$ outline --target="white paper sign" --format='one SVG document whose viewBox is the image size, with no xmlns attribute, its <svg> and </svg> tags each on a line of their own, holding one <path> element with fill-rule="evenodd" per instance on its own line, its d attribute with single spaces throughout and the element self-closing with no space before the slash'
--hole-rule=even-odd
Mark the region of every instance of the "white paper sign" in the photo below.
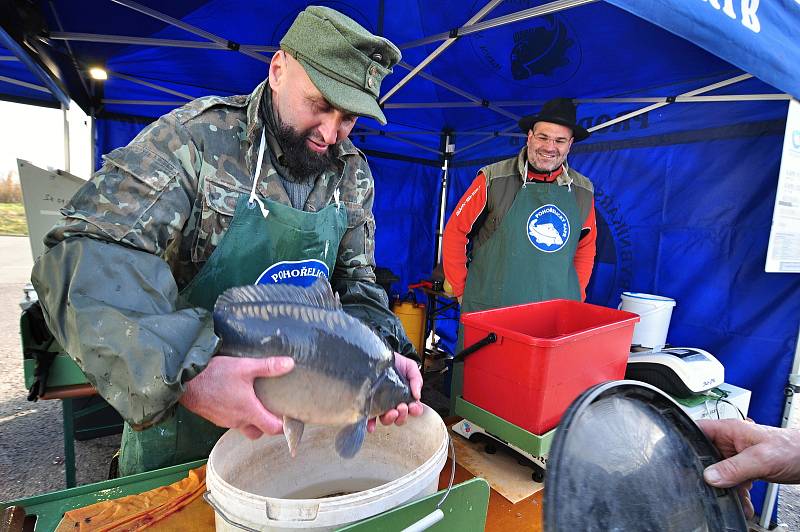
<svg viewBox="0 0 800 532">
<path fill-rule="evenodd" d="M 800 101 L 792 99 L 789 105 L 776 197 L 765 267 L 766 272 L 800 273 Z"/>
</svg>

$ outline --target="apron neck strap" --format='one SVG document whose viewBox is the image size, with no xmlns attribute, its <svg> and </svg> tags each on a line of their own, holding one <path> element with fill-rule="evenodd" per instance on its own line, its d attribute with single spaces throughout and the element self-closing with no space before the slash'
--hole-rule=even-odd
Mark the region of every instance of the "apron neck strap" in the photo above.
<svg viewBox="0 0 800 532">
<path fill-rule="evenodd" d="M 265 140 L 265 127 L 262 129 L 259 148 L 257 161 L 254 172 L 252 186 L 248 201 L 248 207 L 253 208 L 254 204 L 258 204 L 259 207 L 264 218 L 268 217 L 269 211 L 260 198 L 256 194 L 256 188 L 261 170 L 265 148 L 266 141 Z"/>
</svg>

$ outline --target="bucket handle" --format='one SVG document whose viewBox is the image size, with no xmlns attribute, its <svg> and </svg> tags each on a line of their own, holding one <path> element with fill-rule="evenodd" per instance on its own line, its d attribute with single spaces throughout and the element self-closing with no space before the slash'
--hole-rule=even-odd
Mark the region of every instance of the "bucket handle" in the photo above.
<svg viewBox="0 0 800 532">
<path fill-rule="evenodd" d="M 441 521 L 445 516 L 443 510 L 440 508 L 449 495 L 453 485 L 455 474 L 455 466 L 456 462 L 455 449 L 452 438 L 447 432 L 448 446 L 452 454 L 451 461 L 451 472 L 447 490 L 442 498 L 438 503 L 433 511 L 404 529 L 400 532 L 423 532 L 435 524 Z"/>
<path fill-rule="evenodd" d="M 494 332 L 490 332 L 486 337 L 472 345 L 464 349 L 458 353 L 453 357 L 453 363 L 461 362 L 468 356 L 472 354 L 476 351 L 488 345 L 497 341 L 497 336 Z"/>
<path fill-rule="evenodd" d="M 659 307 L 658 305 L 651 303 L 644 302 L 640 304 L 646 305 L 650 307 L 650 309 L 643 313 L 628 311 L 626 312 L 631 312 L 637 314 L 641 317 L 645 317 L 655 313 L 658 311 Z M 622 310 L 623 303 L 621 302 L 617 305 L 617 310 Z"/>
<path fill-rule="evenodd" d="M 212 508 L 225 522 L 234 527 L 239 528 L 248 532 L 260 532 L 260 531 L 247 526 L 237 522 L 228 517 L 224 512 L 219 505 L 216 504 L 211 496 L 211 491 L 207 491 L 203 493 L 203 498 Z"/>
</svg>

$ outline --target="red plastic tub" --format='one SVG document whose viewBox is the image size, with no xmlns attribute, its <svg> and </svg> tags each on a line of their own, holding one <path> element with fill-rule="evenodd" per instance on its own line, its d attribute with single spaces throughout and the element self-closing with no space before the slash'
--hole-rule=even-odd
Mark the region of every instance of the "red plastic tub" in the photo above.
<svg viewBox="0 0 800 532">
<path fill-rule="evenodd" d="M 463 394 L 465 400 L 534 434 L 543 434 L 557 425 L 561 416 L 575 398 L 590 387 L 604 381 L 624 378 L 634 326 L 640 320 L 637 314 L 571 300 L 553 300 L 463 314 L 462 319 L 464 331 L 464 346 L 469 347 L 494 332 L 497 338 L 496 342 L 481 348 L 465 358 Z"/>
</svg>

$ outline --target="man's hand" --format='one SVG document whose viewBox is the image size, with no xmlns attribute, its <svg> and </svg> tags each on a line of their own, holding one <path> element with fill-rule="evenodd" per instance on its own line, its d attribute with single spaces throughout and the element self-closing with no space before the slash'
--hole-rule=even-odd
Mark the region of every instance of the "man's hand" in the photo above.
<svg viewBox="0 0 800 532">
<path fill-rule="evenodd" d="M 753 480 L 763 480 L 779 483 L 800 483 L 800 431 L 796 430 L 771 427 L 738 420 L 700 420 L 696 422 L 726 459 L 705 469 L 704 476 L 707 483 L 716 487 L 727 488 L 736 486 L 742 500 L 745 512 L 748 517 L 753 516 L 753 506 L 748 493 Z"/>
<path fill-rule="evenodd" d="M 395 354 L 395 369 L 408 380 L 412 395 L 417 400 L 409 404 L 402 403 L 380 416 L 381 423 L 385 425 L 390 425 L 394 423 L 397 425 L 403 425 L 406 421 L 408 415 L 417 416 L 421 415 L 423 411 L 423 406 L 419 401 L 421 397 L 422 379 L 418 366 L 413 360 L 396 353 Z M 373 418 L 368 421 L 367 428 L 368 432 L 374 432 L 376 425 L 376 420 Z"/>
<path fill-rule="evenodd" d="M 189 410 L 220 427 L 235 428 L 251 439 L 257 439 L 263 434 L 279 434 L 282 430 L 282 420 L 266 410 L 254 393 L 254 379 L 262 377 L 275 377 L 288 373 L 295 366 L 291 357 L 273 357 L 260 359 L 223 356 L 215 356 L 198 376 L 187 383 L 185 392 L 179 402 Z"/>
</svg>

